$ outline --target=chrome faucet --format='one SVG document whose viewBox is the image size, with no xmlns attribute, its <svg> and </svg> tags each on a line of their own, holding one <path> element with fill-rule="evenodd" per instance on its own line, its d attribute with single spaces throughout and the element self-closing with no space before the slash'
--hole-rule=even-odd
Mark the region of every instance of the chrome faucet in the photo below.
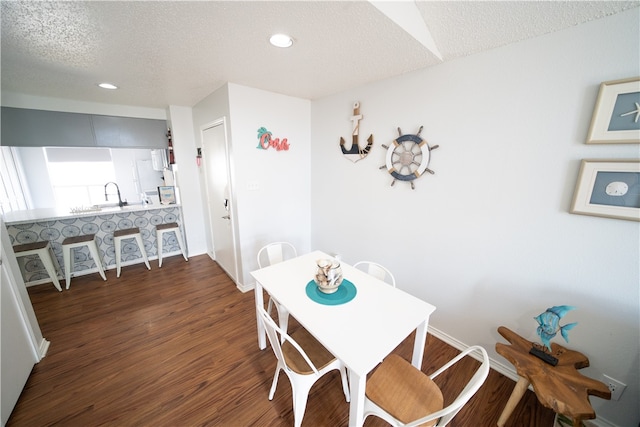
<svg viewBox="0 0 640 427">
<path fill-rule="evenodd" d="M 118 203 L 119 207 L 123 207 L 123 206 L 127 205 L 127 201 L 122 202 L 120 191 L 118 186 L 117 183 L 113 182 L 109 182 L 104 186 L 105 192 L 105 201 L 106 201 L 110 200 L 108 199 L 109 193 L 107 193 L 107 187 L 111 184 L 115 185 L 117 193 L 118 199 Z"/>
</svg>

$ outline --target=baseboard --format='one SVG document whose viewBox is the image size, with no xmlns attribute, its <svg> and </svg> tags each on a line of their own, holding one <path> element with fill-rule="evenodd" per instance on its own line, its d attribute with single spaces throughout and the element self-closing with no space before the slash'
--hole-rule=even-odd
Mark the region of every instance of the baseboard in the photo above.
<svg viewBox="0 0 640 427">
<path fill-rule="evenodd" d="M 38 347 L 38 361 L 42 360 L 46 355 L 48 351 L 50 345 L 49 341 L 43 338 Z"/>
<path fill-rule="evenodd" d="M 30 287 L 39 285 L 47 283 L 49 283 L 53 285 L 51 278 L 47 277 L 47 278 L 36 280 L 29 282 L 25 282 L 25 287 Z M 58 277 L 59 282 L 60 281 L 64 280 L 64 277 Z M 65 286 L 62 283 L 61 286 Z"/>
<path fill-rule="evenodd" d="M 243 293 L 245 293 L 251 291 L 255 288 L 255 285 L 246 285 L 238 283 L 236 283 L 236 287 Z"/>
<path fill-rule="evenodd" d="M 428 329 L 429 333 L 444 342 L 461 351 L 463 351 L 470 346 L 441 331 L 429 325 Z M 492 369 L 501 374 L 506 376 L 514 381 L 518 381 L 518 374 L 512 366 L 506 365 L 500 361 L 490 358 L 490 365 Z M 478 355 L 472 354 L 469 355 L 479 360 Z"/>
</svg>

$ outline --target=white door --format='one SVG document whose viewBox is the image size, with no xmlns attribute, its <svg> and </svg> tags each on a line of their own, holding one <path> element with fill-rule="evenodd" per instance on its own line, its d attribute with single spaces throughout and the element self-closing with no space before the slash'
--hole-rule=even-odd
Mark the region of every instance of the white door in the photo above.
<svg viewBox="0 0 640 427">
<path fill-rule="evenodd" d="M 238 277 L 234 229 L 234 216 L 229 169 L 229 161 L 224 120 L 202 130 L 202 137 L 203 145 L 202 150 L 206 184 L 208 210 L 214 259 L 237 284 Z"/>
<path fill-rule="evenodd" d="M 9 241 L 9 237 L 5 230 L 3 222 L 0 218 L 0 224 L 2 235 L 0 247 L 0 315 L 0 350 L 0 425 L 5 425 L 20 395 L 34 365 L 39 359 L 36 343 L 37 338 L 30 321 L 27 311 L 30 311 L 35 316 L 23 281 L 18 283 L 14 275 L 17 265 L 15 258 L 9 259 L 13 254 Z M 14 272 L 10 268 L 10 263 L 14 263 Z M 39 327 L 36 323 L 37 328 L 39 333 Z"/>
</svg>

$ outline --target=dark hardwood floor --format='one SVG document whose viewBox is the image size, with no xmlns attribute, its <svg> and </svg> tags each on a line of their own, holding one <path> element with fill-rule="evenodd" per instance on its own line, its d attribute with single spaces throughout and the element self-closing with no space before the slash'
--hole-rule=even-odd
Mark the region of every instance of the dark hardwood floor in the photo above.
<svg viewBox="0 0 640 427">
<path fill-rule="evenodd" d="M 286 376 L 282 373 L 274 400 L 267 400 L 276 362 L 271 350 L 260 351 L 257 346 L 253 291 L 242 294 L 214 261 L 204 254 L 185 262 L 179 255 L 166 259 L 161 270 L 154 261 L 150 272 L 142 265 L 124 267 L 120 279 L 110 270 L 105 283 L 97 274 L 72 279 L 70 291 L 57 292 L 51 284 L 29 287 L 29 293 L 44 336 L 52 343 L 47 356 L 35 366 L 7 426 L 293 426 L 291 388 Z M 477 394 L 449 426 L 495 426 L 515 383 L 492 370 L 489 378 Z M 332 373 L 322 378 L 311 390 L 302 426 L 347 426 L 349 405 L 344 400 L 338 374 Z M 514 412 L 507 425 L 511 427 L 540 427 L 552 425 L 553 412 L 541 406 L 529 390 Z M 456 354 L 457 350 L 429 335 L 425 352 L 424 372 L 431 372 Z M 439 381 L 446 398 L 465 380 L 466 371 L 478 363 L 470 358 L 457 370 Z M 394 351 L 410 360 L 413 339 L 411 335 Z M 364 424 L 368 427 L 387 425 L 379 419 L 369 417 Z M 291 330 L 299 326 L 292 318 Z"/>
</svg>

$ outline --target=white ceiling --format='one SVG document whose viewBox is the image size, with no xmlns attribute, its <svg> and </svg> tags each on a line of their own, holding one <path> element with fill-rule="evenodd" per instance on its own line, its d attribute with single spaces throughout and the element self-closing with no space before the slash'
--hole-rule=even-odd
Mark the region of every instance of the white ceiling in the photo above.
<svg viewBox="0 0 640 427">
<path fill-rule="evenodd" d="M 63 2 L 1 0 L 1 90 L 35 95 L 95 102 L 162 108 L 171 105 L 192 106 L 225 83 L 230 82 L 302 98 L 315 99 L 385 78 L 436 65 L 441 62 L 432 52 L 367 1 L 85 1 Z M 410 6 L 426 25 L 444 62 L 479 52 L 563 29 L 640 6 L 640 1 L 541 1 L 519 2 L 483 1 L 417 1 Z M 268 37 L 275 32 L 288 32 L 296 40 L 292 48 L 280 49 L 268 45 Z M 97 89 L 96 84 L 104 81 L 112 82 L 121 88 L 115 91 Z"/>
</svg>

